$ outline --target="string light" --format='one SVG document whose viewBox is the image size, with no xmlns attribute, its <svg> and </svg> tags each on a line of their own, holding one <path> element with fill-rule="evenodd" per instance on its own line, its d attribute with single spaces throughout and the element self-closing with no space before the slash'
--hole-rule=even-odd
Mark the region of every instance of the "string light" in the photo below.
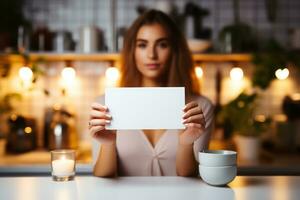
<svg viewBox="0 0 300 200">
<path fill-rule="evenodd" d="M 61 75 L 64 80 L 74 80 L 76 76 L 76 72 L 74 68 L 70 67 L 66 67 L 62 70 Z"/>
<path fill-rule="evenodd" d="M 22 81 L 27 82 L 31 82 L 31 81 L 33 78 L 33 73 L 31 69 L 31 68 L 24 66 L 20 68 L 19 71 L 19 77 L 20 77 Z"/>
<path fill-rule="evenodd" d="M 196 66 L 198 67 L 195 67 L 195 71 L 197 78 L 202 78 L 203 76 L 203 71 L 201 67 L 200 66 Z"/>
<path fill-rule="evenodd" d="M 275 71 L 275 75 L 277 79 L 282 80 L 284 80 L 288 78 L 289 74 L 289 70 L 286 68 L 282 69 L 278 69 Z"/>
<path fill-rule="evenodd" d="M 117 81 L 119 77 L 119 70 L 115 67 L 110 67 L 106 70 L 105 75 L 107 80 L 113 82 Z"/>
<path fill-rule="evenodd" d="M 233 68 L 232 68 L 230 72 L 230 76 L 231 80 L 236 81 L 241 81 L 243 78 L 244 74 L 242 69 L 237 67 Z"/>
<path fill-rule="evenodd" d="M 61 73 L 60 86 L 62 87 L 62 91 L 64 95 L 68 94 L 68 95 L 72 92 L 77 90 L 74 89 L 78 87 L 78 80 L 76 77 L 76 71 L 74 67 L 73 62 L 69 60 L 66 60 L 65 62 L 65 66 L 62 70 Z"/>
<path fill-rule="evenodd" d="M 30 127 L 25 127 L 24 132 L 28 134 L 30 134 L 32 132 L 32 128 Z"/>
</svg>

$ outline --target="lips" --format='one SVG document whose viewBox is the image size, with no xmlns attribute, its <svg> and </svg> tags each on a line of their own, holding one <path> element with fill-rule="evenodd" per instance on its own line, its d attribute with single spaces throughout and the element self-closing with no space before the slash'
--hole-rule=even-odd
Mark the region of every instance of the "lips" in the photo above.
<svg viewBox="0 0 300 200">
<path fill-rule="evenodd" d="M 154 70 L 159 68 L 160 66 L 160 64 L 156 63 L 151 63 L 149 64 L 145 64 L 145 65 L 147 68 L 148 69 Z"/>
</svg>

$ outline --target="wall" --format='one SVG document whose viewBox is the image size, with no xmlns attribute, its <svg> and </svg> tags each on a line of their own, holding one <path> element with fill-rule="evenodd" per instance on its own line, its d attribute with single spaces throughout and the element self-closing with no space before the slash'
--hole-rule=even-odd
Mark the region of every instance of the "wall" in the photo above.
<svg viewBox="0 0 300 200">
<path fill-rule="evenodd" d="M 88 124 L 90 108 L 91 103 L 99 96 L 102 95 L 106 86 L 105 79 L 105 71 L 109 65 L 108 63 L 98 62 L 74 62 L 74 66 L 77 76 L 75 82 L 70 86 L 62 84 L 60 72 L 66 64 L 63 62 L 53 62 L 40 65 L 40 68 L 45 71 L 45 76 L 41 77 L 35 85 L 34 89 L 30 91 L 22 87 L 18 73 L 18 69 L 24 64 L 20 63 L 14 63 L 10 76 L 6 79 L 0 79 L 0 87 L 1 85 L 0 97 L 4 93 L 10 91 L 17 91 L 23 94 L 23 100 L 20 102 L 15 102 L 15 112 L 38 119 L 38 124 L 40 135 L 39 144 L 42 145 L 42 131 L 45 108 L 58 103 L 66 106 L 76 114 L 77 122 L 76 126 L 79 134 L 82 141 L 89 141 L 88 130 Z M 245 76 L 242 81 L 235 82 L 230 80 L 229 75 L 230 70 L 233 66 L 232 63 L 215 63 L 207 62 L 201 64 L 204 74 L 203 78 L 199 79 L 201 83 L 201 90 L 202 94 L 208 97 L 214 102 L 216 97 L 215 88 L 215 75 L 218 68 L 221 70 L 223 78 L 221 96 L 221 103 L 223 104 L 229 101 L 238 95 L 243 90 L 250 88 L 250 79 L 253 67 L 248 63 L 240 63 L 235 65 L 243 68 Z M 281 114 L 281 105 L 283 97 L 288 94 L 292 94 L 300 91 L 299 72 L 290 67 L 290 75 L 288 79 L 280 81 L 275 79 L 268 90 L 262 93 L 259 105 L 258 114 L 272 115 Z M 50 91 L 50 97 L 45 96 L 43 92 L 44 88 Z M 62 88 L 66 88 L 66 96 L 62 98 L 61 93 Z"/>
<path fill-rule="evenodd" d="M 105 40 L 107 45 L 110 50 L 112 49 L 112 44 L 111 9 L 112 1 L 108 0 L 25 0 L 25 5 L 24 12 L 28 18 L 33 22 L 34 28 L 42 24 L 46 25 L 53 31 L 65 29 L 71 31 L 77 43 L 79 39 L 79 30 L 82 25 L 89 25 L 94 24 L 101 28 L 105 34 Z M 283 45 L 288 45 L 289 39 L 288 30 L 294 28 L 300 28 L 300 1 L 296 0 L 278 0 L 277 20 L 273 25 L 267 21 L 265 6 L 265 1 L 259 0 L 240 0 L 240 15 L 241 21 L 245 22 L 252 26 L 262 37 L 269 37 L 272 35 L 280 41 Z M 212 29 L 213 34 L 212 37 L 216 47 L 218 35 L 223 26 L 233 23 L 232 0 L 194 0 L 193 2 L 209 10 L 211 14 L 204 19 L 204 26 Z M 172 2 L 177 8 L 181 15 L 184 11 L 184 5 L 189 1 L 185 0 L 115 0 L 116 4 L 116 27 L 128 27 L 137 16 L 136 7 L 139 5 L 143 5 L 149 8 L 161 8 L 161 2 Z"/>
</svg>

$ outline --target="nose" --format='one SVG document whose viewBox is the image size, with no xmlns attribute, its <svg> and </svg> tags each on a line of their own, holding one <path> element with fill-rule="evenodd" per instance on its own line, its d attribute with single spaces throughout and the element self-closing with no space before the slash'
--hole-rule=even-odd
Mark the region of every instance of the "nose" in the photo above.
<svg viewBox="0 0 300 200">
<path fill-rule="evenodd" d="M 147 50 L 147 54 L 150 59 L 157 59 L 158 56 L 157 51 L 155 45 L 151 45 Z"/>
</svg>

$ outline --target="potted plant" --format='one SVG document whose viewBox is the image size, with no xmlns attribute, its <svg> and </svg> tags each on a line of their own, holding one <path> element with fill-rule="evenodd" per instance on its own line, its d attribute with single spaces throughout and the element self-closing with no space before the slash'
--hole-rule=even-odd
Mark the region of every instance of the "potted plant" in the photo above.
<svg viewBox="0 0 300 200">
<path fill-rule="evenodd" d="M 240 160 L 257 160 L 260 146 L 260 137 L 267 127 L 270 122 L 270 119 L 263 118 L 263 116 L 259 117 L 255 117 L 255 113 L 257 94 L 247 94 L 243 91 L 238 97 L 231 101 L 227 104 L 223 106 L 218 117 L 221 122 L 227 123 L 227 127 L 231 127 L 231 131 L 234 135 L 234 140 L 236 144 Z"/>
</svg>

